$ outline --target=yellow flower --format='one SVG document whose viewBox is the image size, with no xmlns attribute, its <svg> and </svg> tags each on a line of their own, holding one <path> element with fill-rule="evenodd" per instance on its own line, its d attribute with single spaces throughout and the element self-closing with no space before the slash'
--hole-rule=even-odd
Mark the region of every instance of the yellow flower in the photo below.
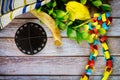
<svg viewBox="0 0 120 80">
<path fill-rule="evenodd" d="M 71 1 L 66 4 L 66 8 L 67 12 L 69 12 L 70 16 L 70 18 L 73 22 L 75 19 L 83 20 L 90 19 L 90 14 L 88 9 L 87 8 L 87 7 L 80 3 L 75 1 Z"/>
</svg>

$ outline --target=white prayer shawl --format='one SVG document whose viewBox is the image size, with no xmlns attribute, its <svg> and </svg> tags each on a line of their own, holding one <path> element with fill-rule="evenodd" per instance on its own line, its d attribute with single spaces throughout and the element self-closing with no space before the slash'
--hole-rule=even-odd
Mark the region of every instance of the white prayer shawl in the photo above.
<svg viewBox="0 0 120 80">
<path fill-rule="evenodd" d="M 35 9 L 37 4 L 38 4 L 37 1 L 38 1 L 42 2 L 40 4 L 40 6 L 42 6 L 51 1 L 52 0 L 41 0 L 43 1 L 37 0 L 0 0 L 0 29 L 2 29 L 6 26 L 17 16 L 23 14 L 32 10 Z"/>
</svg>

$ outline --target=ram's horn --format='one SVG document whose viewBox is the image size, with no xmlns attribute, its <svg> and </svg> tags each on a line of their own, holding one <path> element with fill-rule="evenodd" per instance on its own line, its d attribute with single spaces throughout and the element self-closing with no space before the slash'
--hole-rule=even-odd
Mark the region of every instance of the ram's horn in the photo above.
<svg viewBox="0 0 120 80">
<path fill-rule="evenodd" d="M 57 46 L 61 46 L 62 44 L 60 32 L 58 28 L 55 23 L 55 20 L 50 16 L 46 13 L 42 11 L 38 13 L 35 9 L 31 11 L 30 12 L 35 16 L 47 26 L 51 31 L 53 35 L 54 40 L 54 44 Z"/>
</svg>

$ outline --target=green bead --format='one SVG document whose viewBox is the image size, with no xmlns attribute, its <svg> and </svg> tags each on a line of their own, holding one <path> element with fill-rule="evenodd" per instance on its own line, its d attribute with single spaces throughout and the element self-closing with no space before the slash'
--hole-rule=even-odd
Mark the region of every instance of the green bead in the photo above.
<svg viewBox="0 0 120 80">
<path fill-rule="evenodd" d="M 104 28 L 100 28 L 98 31 L 100 35 L 105 35 L 106 34 L 106 30 Z"/>
</svg>

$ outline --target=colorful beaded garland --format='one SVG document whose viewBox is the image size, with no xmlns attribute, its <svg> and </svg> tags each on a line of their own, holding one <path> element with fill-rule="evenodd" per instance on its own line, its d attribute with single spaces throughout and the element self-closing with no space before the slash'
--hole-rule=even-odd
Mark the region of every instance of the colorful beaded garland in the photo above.
<svg viewBox="0 0 120 80">
<path fill-rule="evenodd" d="M 106 42 L 107 38 L 106 34 L 105 36 L 107 30 L 110 28 L 110 23 L 112 22 L 112 18 L 110 17 L 110 13 L 105 13 L 101 14 L 99 13 L 95 13 L 94 15 L 93 22 L 89 22 L 88 24 L 89 28 L 89 33 L 94 36 L 92 36 L 94 39 L 93 43 L 91 43 L 89 44 L 90 48 L 90 54 L 88 63 L 85 68 L 85 73 L 83 73 L 81 79 L 79 80 L 89 80 L 89 76 L 91 75 L 95 68 L 94 67 L 96 59 L 98 55 L 98 43 L 101 43 L 102 49 L 102 51 L 106 60 L 106 66 L 104 72 L 104 73 L 101 80 L 107 80 L 112 71 L 113 63 L 113 59 L 111 55 L 110 54 L 109 48 Z"/>
</svg>

